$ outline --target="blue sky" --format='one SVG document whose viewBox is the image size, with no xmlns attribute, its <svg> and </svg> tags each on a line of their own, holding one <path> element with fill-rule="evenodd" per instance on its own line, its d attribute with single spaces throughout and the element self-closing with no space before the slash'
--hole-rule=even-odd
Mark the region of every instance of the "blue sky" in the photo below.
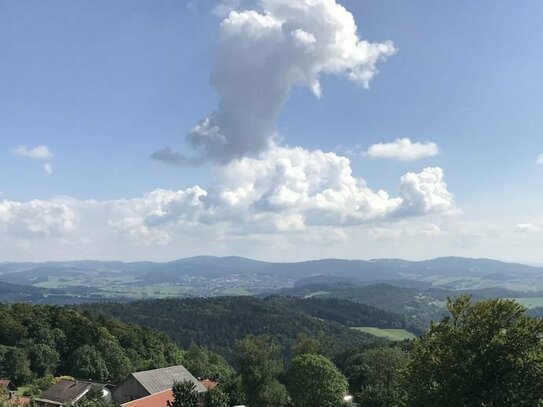
<svg viewBox="0 0 543 407">
<path fill-rule="evenodd" d="M 188 221 L 202 236 L 186 237 L 192 233 L 179 219 L 157 234 L 174 236 L 143 243 L 132 230 L 124 230 L 133 240 L 105 231 L 109 227 L 143 215 L 118 217 L 113 208 L 98 214 L 78 206 L 87 201 L 105 202 L 140 199 L 155 190 L 180 191 L 198 185 L 205 190 L 223 188 L 217 177 L 222 165 L 204 157 L 202 165 L 175 166 L 149 158 L 153 152 L 166 147 L 190 157 L 195 151 L 184 139 L 189 130 L 216 108 L 220 96 L 209 83 L 221 45 L 219 25 L 223 18 L 212 1 L 0 1 L 0 198 L 11 204 L 3 229 L 10 249 L 0 253 L 5 260 L 55 258 L 172 258 L 201 253 L 238 254 L 279 260 L 303 257 L 426 257 L 454 254 L 543 262 L 535 247 L 542 242 L 543 226 L 541 182 L 543 167 L 536 162 L 543 149 L 542 83 L 537 79 L 543 70 L 543 28 L 540 23 L 543 7 L 540 1 L 511 2 L 501 1 L 339 1 L 356 19 L 359 38 L 373 42 L 393 41 L 396 52 L 375 65 L 379 72 L 365 89 L 336 72 L 321 73 L 322 96 L 317 99 L 303 83 L 293 86 L 276 122 L 276 145 L 282 148 L 301 147 L 308 151 L 321 150 L 349 158 L 353 175 L 375 191 L 383 189 L 396 198 L 402 175 L 421 172 L 425 167 L 440 168 L 454 203 L 447 211 L 433 209 L 398 220 L 345 221 L 320 226 L 313 234 L 311 221 L 298 230 L 255 231 L 247 220 Z M 434 143 L 440 148 L 437 155 L 411 161 L 367 157 L 362 153 L 374 144 L 391 142 L 406 137 L 414 143 Z M 39 233 L 25 229 L 39 214 L 15 213 L 15 203 L 23 205 L 33 200 L 67 206 L 73 216 L 64 226 L 38 225 Z M 33 147 L 45 144 L 55 157 L 35 160 L 13 152 L 19 146 Z M 442 232 L 437 246 L 421 238 L 420 247 L 412 241 L 428 224 Z M 303 234 L 339 235 L 335 242 L 304 240 Z M 263 9 L 258 3 L 227 2 L 242 11 Z M 65 246 L 76 235 L 86 242 L 83 249 Z M 119 253 L 106 250 L 109 241 L 125 242 Z M 352 241 L 365 235 L 368 250 L 361 250 Z M 263 241 L 279 242 L 278 253 L 270 252 Z M 143 221 L 144 236 L 154 235 L 148 220 Z M 209 233 L 217 235 L 214 247 L 207 247 Z M 52 175 L 42 169 L 46 161 L 52 166 Z M 291 209 L 284 217 L 300 215 Z M 496 236 L 497 242 L 483 242 Z M 303 250 L 291 252 L 302 244 Z"/>
</svg>

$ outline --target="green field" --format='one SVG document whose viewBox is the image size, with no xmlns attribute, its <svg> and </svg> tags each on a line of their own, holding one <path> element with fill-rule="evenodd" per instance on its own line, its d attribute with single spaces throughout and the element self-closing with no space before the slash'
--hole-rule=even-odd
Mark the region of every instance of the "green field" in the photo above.
<svg viewBox="0 0 543 407">
<path fill-rule="evenodd" d="M 356 327 L 351 329 L 353 329 L 370 334 L 375 336 L 380 337 L 386 338 L 395 341 L 401 341 L 407 339 L 415 339 L 416 335 L 404 329 L 387 329 L 371 327 Z"/>
<path fill-rule="evenodd" d="M 236 288 L 237 287 L 233 287 L 231 288 L 227 288 L 222 291 L 223 296 L 224 295 L 233 296 L 244 296 L 251 295 L 251 292 L 250 292 L 246 289 L 242 287 Z"/>
<path fill-rule="evenodd" d="M 520 303 L 526 307 L 528 308 L 543 307 L 543 297 L 535 297 L 531 298 L 510 298 Z"/>
</svg>

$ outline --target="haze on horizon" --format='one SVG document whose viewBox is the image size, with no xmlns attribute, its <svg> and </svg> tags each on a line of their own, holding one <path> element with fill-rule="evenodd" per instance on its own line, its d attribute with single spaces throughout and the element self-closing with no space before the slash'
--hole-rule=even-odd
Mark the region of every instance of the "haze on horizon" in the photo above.
<svg viewBox="0 0 543 407">
<path fill-rule="evenodd" d="M 445 256 L 481 257 L 528 263 L 543 263 L 543 192 L 542 87 L 538 78 L 543 69 L 543 28 L 539 22 L 543 3 L 531 0 L 518 4 L 488 1 L 439 3 L 423 0 L 410 2 L 337 0 L 188 1 L 78 2 L 30 2 L 0 2 L 0 261 L 76 260 L 169 260 L 202 254 L 242 256 L 273 261 L 289 261 L 323 258 L 390 258 L 423 259 Z"/>
</svg>

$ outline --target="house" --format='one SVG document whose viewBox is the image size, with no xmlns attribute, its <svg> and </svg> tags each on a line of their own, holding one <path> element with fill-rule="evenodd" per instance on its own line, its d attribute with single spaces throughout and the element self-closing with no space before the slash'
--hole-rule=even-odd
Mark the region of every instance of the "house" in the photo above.
<svg viewBox="0 0 543 407">
<path fill-rule="evenodd" d="M 7 397 L 7 405 L 26 405 L 30 403 L 30 398 L 17 395 L 17 386 L 14 385 L 14 383 L 7 379 L 0 379 L 0 393 L 5 393 Z"/>
<path fill-rule="evenodd" d="M 139 399 L 122 404 L 121 407 L 166 407 L 168 402 L 173 402 L 174 398 L 173 394 L 171 389 L 168 389 Z"/>
<path fill-rule="evenodd" d="M 7 379 L 0 379 L 0 390 L 10 392 L 14 392 L 18 389 L 17 388 L 11 380 Z"/>
<path fill-rule="evenodd" d="M 111 392 L 109 386 L 102 383 L 98 383 L 79 380 L 62 379 L 42 393 L 40 397 L 35 399 L 35 404 L 40 407 L 55 407 L 76 404 L 78 400 L 83 398 L 92 390 L 100 390 L 103 400 L 112 401 Z"/>
<path fill-rule="evenodd" d="M 171 389 L 173 386 L 174 382 L 187 381 L 194 383 L 196 389 L 200 394 L 208 391 L 183 365 L 169 367 L 133 373 L 118 386 L 113 390 L 113 399 L 117 404 L 122 404 Z"/>
</svg>

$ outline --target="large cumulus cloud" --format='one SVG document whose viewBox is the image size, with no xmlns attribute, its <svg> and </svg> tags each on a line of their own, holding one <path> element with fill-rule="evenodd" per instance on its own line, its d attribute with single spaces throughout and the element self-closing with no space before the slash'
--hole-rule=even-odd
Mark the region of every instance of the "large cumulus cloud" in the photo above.
<svg viewBox="0 0 543 407">
<path fill-rule="evenodd" d="M 0 202 L 0 230 L 10 237 L 19 238 L 39 238 L 60 237 L 73 228 L 74 220 L 74 212 L 67 204 L 43 200 L 34 200 L 27 202 L 17 202 L 4 200 Z"/>
<path fill-rule="evenodd" d="M 317 96 L 321 95 L 320 76 L 326 74 L 342 76 L 365 88 L 377 72 L 376 64 L 396 51 L 391 42 L 370 43 L 357 35 L 357 27 L 352 14 L 334 0 L 263 0 L 261 10 L 232 11 L 220 24 L 220 35 L 215 66 L 210 82 L 220 97 L 217 109 L 195 126 L 187 136 L 188 142 L 205 158 L 224 164 L 232 160 L 261 153 L 274 146 L 276 133 L 276 119 L 293 86 L 307 87 Z M 190 163 L 191 159 L 182 159 L 165 148 L 152 157 L 172 163 L 171 156 L 175 155 L 174 163 Z M 163 151 L 171 152 L 166 158 Z"/>
</svg>

